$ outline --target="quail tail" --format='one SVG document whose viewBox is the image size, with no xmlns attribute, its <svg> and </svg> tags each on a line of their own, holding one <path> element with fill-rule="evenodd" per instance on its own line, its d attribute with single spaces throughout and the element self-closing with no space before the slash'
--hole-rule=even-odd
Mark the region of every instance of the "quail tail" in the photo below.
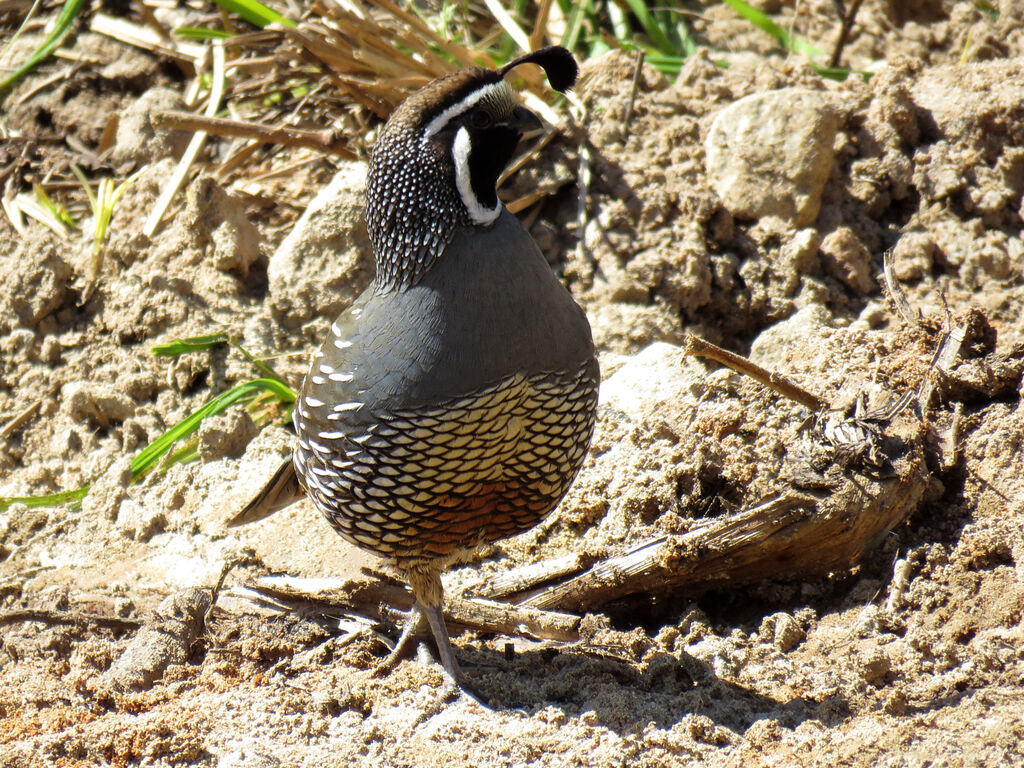
<svg viewBox="0 0 1024 768">
<path fill-rule="evenodd" d="M 231 527 L 258 521 L 298 501 L 305 495 L 299 481 L 291 456 L 285 459 L 272 478 L 246 506 L 227 523 Z"/>
</svg>

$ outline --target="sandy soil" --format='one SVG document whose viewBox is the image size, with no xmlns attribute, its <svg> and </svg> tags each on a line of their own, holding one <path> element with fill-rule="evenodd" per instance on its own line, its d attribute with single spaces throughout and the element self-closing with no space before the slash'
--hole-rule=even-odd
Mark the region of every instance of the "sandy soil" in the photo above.
<svg viewBox="0 0 1024 768">
<path fill-rule="evenodd" d="M 590 168 L 581 218 L 578 184 L 567 184 L 527 218 L 536 240 L 588 312 L 600 350 L 605 383 L 597 433 L 580 477 L 551 519 L 445 577 L 449 595 L 486 595 L 510 569 L 576 555 L 579 569 L 657 536 L 682 536 L 779 493 L 814 487 L 824 517 L 830 499 L 860 499 L 842 515 L 887 508 L 898 522 L 864 541 L 855 563 L 814 559 L 832 543 L 808 541 L 795 555 L 649 586 L 585 609 L 573 642 L 467 629 L 455 641 L 490 708 L 444 694 L 437 667 L 412 658 L 384 678 L 371 673 L 387 652 L 388 613 L 362 620 L 344 600 L 256 600 L 243 589 L 269 574 L 381 582 L 373 559 L 345 545 L 305 502 L 243 528 L 226 525 L 290 448 L 291 433 L 232 411 L 203 427 L 198 460 L 130 485 L 130 458 L 172 424 L 254 371 L 238 353 L 222 348 L 169 360 L 151 355 L 153 343 L 225 329 L 274 365 L 295 383 L 331 320 L 370 280 L 371 266 L 359 214 L 362 165 L 280 151 L 227 183 L 198 172 L 152 240 L 142 226 L 182 147 L 181 137 L 147 130 L 146 111 L 179 104 L 184 84 L 155 59 L 84 31 L 68 47 L 83 63 L 71 80 L 46 89 L 36 74 L 5 98 L 6 128 L 95 147 L 111 110 L 125 114 L 113 161 L 121 176 L 141 170 L 120 201 L 99 278 L 89 295 L 89 243 L 29 223 L 23 236 L 0 216 L 0 495 L 42 494 L 93 484 L 81 507 L 32 508 L 15 504 L 0 515 L 0 765 L 422 766 L 1015 766 L 1024 750 L 1024 344 L 1024 63 L 1020 9 L 1004 1 L 995 21 L 968 3 L 866 1 L 846 51 L 849 65 L 877 73 L 870 80 L 824 81 L 721 6 L 709 4 L 694 29 L 705 47 L 672 82 L 645 65 L 632 98 L 634 59 L 621 53 L 585 62 L 578 94 L 588 113 L 506 185 L 509 199 Z M 865 392 L 873 409 L 926 386 L 933 394 L 902 411 L 901 452 L 883 471 L 862 456 L 806 480 L 816 433 L 807 410 L 752 381 L 681 354 L 687 331 L 749 356 L 843 410 Z M 829 2 L 757 3 L 808 39 L 831 41 L 837 27 Z M 0 145 L 2 161 L 35 179 L 75 157 L 62 143 Z M 309 202 L 337 174 L 333 198 L 301 224 L 302 242 L 281 245 Z M 913 312 L 904 319 L 882 288 L 883 253 Z M 959 354 L 937 371 L 933 357 L 956 328 L 965 331 Z"/>
</svg>

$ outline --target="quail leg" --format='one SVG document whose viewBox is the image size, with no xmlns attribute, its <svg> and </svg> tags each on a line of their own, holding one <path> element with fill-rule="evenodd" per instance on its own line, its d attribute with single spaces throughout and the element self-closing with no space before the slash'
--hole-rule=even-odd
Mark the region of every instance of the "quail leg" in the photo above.
<svg viewBox="0 0 1024 768">
<path fill-rule="evenodd" d="M 407 572 L 410 586 L 416 598 L 413 610 L 417 615 L 411 616 L 394 651 L 384 663 L 386 664 L 412 641 L 425 619 L 430 628 L 436 644 L 440 663 L 453 687 L 482 706 L 487 706 L 471 685 L 456 661 L 442 612 L 443 594 L 439 568 L 429 566 L 409 568 Z"/>
<path fill-rule="evenodd" d="M 441 607 L 443 603 L 443 589 L 440 578 L 440 569 L 431 564 L 413 566 L 406 569 L 408 581 L 415 597 L 414 612 L 418 614 L 417 618 L 412 620 L 415 624 L 414 629 L 419 629 L 425 619 L 435 640 L 441 665 L 451 678 L 461 685 L 464 679 L 453 654 Z M 408 643 L 407 635 L 411 635 L 408 623 L 399 642 L 400 646 L 403 640 Z"/>
<path fill-rule="evenodd" d="M 443 616 L 441 604 L 425 605 L 418 600 L 417 604 L 421 613 L 426 619 L 429 625 L 437 646 L 440 663 L 449 676 L 462 688 L 466 688 L 466 680 L 455 658 Z"/>
<path fill-rule="evenodd" d="M 426 634 L 424 625 L 429 626 L 438 650 L 438 660 L 449 677 L 460 687 L 465 687 L 466 680 L 455 658 L 447 631 L 440 605 L 427 606 L 417 600 L 411 610 L 405 614 L 401 635 L 387 658 L 374 669 L 374 676 L 381 676 L 393 670 L 400 660 L 408 656 L 413 646 Z"/>
</svg>

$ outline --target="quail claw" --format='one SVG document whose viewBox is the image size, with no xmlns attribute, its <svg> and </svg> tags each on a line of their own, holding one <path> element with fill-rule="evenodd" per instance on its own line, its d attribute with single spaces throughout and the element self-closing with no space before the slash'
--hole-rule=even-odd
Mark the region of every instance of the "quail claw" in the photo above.
<svg viewBox="0 0 1024 768">
<path fill-rule="evenodd" d="M 403 628 L 400 637 L 387 657 L 373 669 L 372 676 L 377 677 L 382 677 L 391 672 L 402 659 L 410 655 L 420 636 L 424 634 L 425 617 L 416 605 L 404 616 Z"/>
<path fill-rule="evenodd" d="M 442 668 L 445 681 L 438 698 L 439 704 L 451 701 L 463 695 L 485 709 L 490 709 L 485 697 L 479 693 L 463 671 L 455 658 L 440 606 L 427 606 L 417 601 L 411 610 L 405 616 L 402 633 L 388 657 L 373 669 L 372 676 L 381 677 L 391 672 L 403 658 L 408 657 L 425 632 L 425 625 L 429 626 L 438 650 L 437 662 Z"/>
</svg>

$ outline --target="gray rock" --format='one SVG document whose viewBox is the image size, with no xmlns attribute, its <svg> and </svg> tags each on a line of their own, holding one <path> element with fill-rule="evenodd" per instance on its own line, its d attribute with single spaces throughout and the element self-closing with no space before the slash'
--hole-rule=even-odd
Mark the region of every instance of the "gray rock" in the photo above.
<svg viewBox="0 0 1024 768">
<path fill-rule="evenodd" d="M 21 240 L 16 247 L 0 255 L 0 274 L 4 274 L 4 279 L 0 284 L 0 333 L 7 333 L 18 324 L 28 328 L 34 328 L 45 318 L 60 308 L 64 302 L 72 272 L 71 265 L 60 255 L 58 246 L 46 238 L 34 238 L 30 240 Z"/>
<path fill-rule="evenodd" d="M 886 653 L 880 649 L 873 649 L 861 655 L 860 660 L 860 674 L 866 682 L 879 686 L 883 684 L 886 677 L 892 670 L 892 662 Z"/>
<path fill-rule="evenodd" d="M 903 233 L 893 249 L 893 269 L 897 280 L 918 280 L 926 276 L 932 268 L 935 250 L 935 243 L 927 233 L 918 231 Z"/>
<path fill-rule="evenodd" d="M 132 480 L 131 457 L 123 456 L 118 459 L 109 467 L 92 483 L 89 491 L 83 501 L 82 507 L 84 516 L 88 518 L 100 518 L 110 521 L 117 520 L 127 500 L 127 489 Z"/>
<path fill-rule="evenodd" d="M 878 287 L 874 278 L 870 253 L 851 228 L 840 227 L 825 237 L 821 243 L 820 249 L 823 256 L 823 264 L 827 272 L 858 293 L 863 294 L 873 293 Z"/>
<path fill-rule="evenodd" d="M 838 115 L 827 95 L 797 87 L 747 96 L 716 113 L 706 140 L 706 168 L 711 185 L 727 209 L 736 217 L 748 219 L 776 216 L 796 227 L 805 227 L 814 222 L 819 212 L 823 187 L 831 171 L 833 159 L 833 143 L 839 122 Z"/>
<path fill-rule="evenodd" d="M 762 622 L 758 633 L 762 641 L 772 643 L 776 649 L 782 652 L 786 652 L 797 646 L 805 637 L 805 632 L 796 619 L 791 614 L 780 612 L 765 617 Z"/>
<path fill-rule="evenodd" d="M 1024 107 L 1024 62 L 1018 58 L 936 67 L 922 71 L 918 77 L 913 78 L 911 91 L 913 103 L 917 108 L 919 119 L 932 126 L 940 137 L 956 139 L 973 133 L 992 132 L 993 127 L 992 118 L 998 117 L 1002 125 L 1009 125 L 1021 118 Z M 977 164 L 976 158 L 971 158 L 972 164 Z"/>
<path fill-rule="evenodd" d="M 227 192 L 212 176 L 200 175 L 189 185 L 186 195 L 186 207 L 183 215 L 190 224 L 190 233 L 196 246 L 210 254 L 217 269 L 236 272 L 243 277 L 247 275 L 251 265 L 261 257 L 260 233 L 246 213 L 244 200 Z"/>
<path fill-rule="evenodd" d="M 140 541 L 148 541 L 155 535 L 163 531 L 167 526 L 167 518 L 162 509 L 155 509 L 150 505 L 143 504 L 130 498 L 123 498 L 117 511 L 116 521 L 122 534 L 128 538 Z"/>
<path fill-rule="evenodd" d="M 601 383 L 599 401 L 602 405 L 620 412 L 637 421 L 642 420 L 646 415 L 680 399 L 682 395 L 703 380 L 705 375 L 703 367 L 692 358 L 687 356 L 679 346 L 657 341 L 632 357 L 611 376 Z"/>
<path fill-rule="evenodd" d="M 276 316 L 287 328 L 297 328 L 317 316 L 334 320 L 368 285 L 374 273 L 373 259 L 363 217 L 366 164 L 354 161 L 342 166 L 330 183 L 311 202 L 293 229 L 270 258 L 267 271 L 270 301 Z"/>
</svg>

